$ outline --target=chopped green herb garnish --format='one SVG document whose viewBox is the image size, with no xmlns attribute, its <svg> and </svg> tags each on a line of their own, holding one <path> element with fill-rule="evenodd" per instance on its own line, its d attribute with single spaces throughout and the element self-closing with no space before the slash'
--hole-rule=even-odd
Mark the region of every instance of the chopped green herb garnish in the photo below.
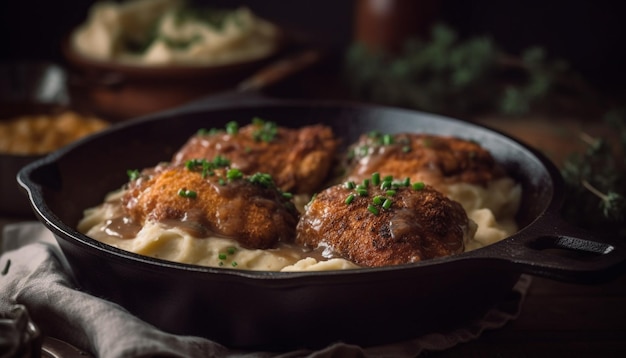
<svg viewBox="0 0 626 358">
<path fill-rule="evenodd" d="M 344 183 L 344 187 L 347 189 L 353 189 L 357 186 L 356 185 L 353 181 L 348 181 Z"/>
<path fill-rule="evenodd" d="M 381 205 L 383 203 L 384 199 L 383 197 L 379 196 L 375 196 L 372 201 L 375 205 Z"/>
<path fill-rule="evenodd" d="M 396 190 L 393 190 L 391 189 L 386 191 L 386 195 L 390 196 L 394 196 L 396 194 Z"/>
<path fill-rule="evenodd" d="M 230 160 L 225 157 L 218 155 L 213 159 L 212 163 L 217 167 L 226 167 L 230 165 L 231 164 Z"/>
<path fill-rule="evenodd" d="M 368 190 L 364 188 L 357 188 L 356 191 L 359 196 L 367 196 L 368 194 Z"/>
<path fill-rule="evenodd" d="M 248 180 L 252 183 L 259 184 L 267 188 L 274 187 L 275 185 L 273 179 L 271 175 L 266 173 L 261 173 L 257 172 L 248 178 Z"/>
<path fill-rule="evenodd" d="M 388 209 L 390 208 L 392 204 L 392 200 L 387 198 L 383 203 L 382 206 L 384 209 Z"/>
<path fill-rule="evenodd" d="M 226 132 L 231 135 L 237 134 L 239 129 L 239 126 L 237 122 L 235 121 L 231 121 L 226 124 Z"/>
<path fill-rule="evenodd" d="M 137 179 L 140 177 L 140 173 L 139 170 L 127 170 L 128 179 L 132 181 Z"/>
<path fill-rule="evenodd" d="M 192 198 L 192 199 L 197 197 L 197 193 L 195 191 L 186 189 L 187 188 L 181 188 L 180 190 L 179 188 L 178 194 L 179 196 L 187 198 Z"/>
<path fill-rule="evenodd" d="M 378 186 L 380 183 L 380 174 L 377 172 L 376 172 L 372 174 L 372 184 Z"/>
<path fill-rule="evenodd" d="M 197 135 L 202 136 L 210 135 L 214 135 L 222 131 L 216 128 L 206 129 L 207 128 L 202 128 L 197 131 Z"/>
<path fill-rule="evenodd" d="M 415 190 L 423 190 L 425 188 L 425 184 L 422 182 L 417 182 L 413 184 L 412 187 Z"/>
<path fill-rule="evenodd" d="M 393 141 L 393 136 L 389 134 L 385 134 L 382 138 L 382 143 L 385 145 L 389 145 L 393 144 L 394 140 Z"/>
<path fill-rule="evenodd" d="M 253 132 L 253 136 L 254 140 L 258 142 L 258 141 L 269 142 L 273 141 L 278 133 L 278 127 L 275 122 L 265 121 L 255 116 L 252 121 L 253 125 L 257 127 Z"/>
<path fill-rule="evenodd" d="M 200 160 L 201 159 L 190 159 L 185 162 L 185 166 L 188 170 L 192 170 L 196 168 L 197 166 L 201 166 L 202 165 L 202 161 L 206 161 L 204 159 Z"/>
<path fill-rule="evenodd" d="M 351 204 L 355 197 L 354 194 L 350 194 L 346 197 L 345 202 L 345 204 Z"/>
<path fill-rule="evenodd" d="M 234 261 L 231 263 L 232 267 L 235 267 L 239 264 L 235 261 Z"/>
<path fill-rule="evenodd" d="M 382 190 L 386 190 L 391 188 L 392 184 L 392 182 L 386 180 L 381 183 L 380 188 Z"/>
<path fill-rule="evenodd" d="M 230 161 L 224 157 L 218 155 L 210 162 L 205 159 L 190 159 L 185 162 L 185 166 L 188 170 L 195 171 L 200 170 L 204 179 L 208 175 L 214 175 L 214 169 L 221 167 L 226 167 L 230 165 Z"/>
<path fill-rule="evenodd" d="M 410 178 L 408 177 L 406 177 L 402 183 L 403 186 L 408 186 L 406 187 L 410 186 Z"/>
<path fill-rule="evenodd" d="M 282 192 L 282 196 L 285 198 L 289 199 L 293 198 L 293 194 L 289 192 Z"/>
<path fill-rule="evenodd" d="M 411 151 L 411 147 L 408 145 L 404 145 L 402 148 L 402 152 L 405 153 L 409 153 Z"/>
<path fill-rule="evenodd" d="M 220 253 L 219 255 L 218 253 L 218 258 L 221 260 L 225 260 L 227 257 L 228 256 L 224 253 Z"/>
<path fill-rule="evenodd" d="M 372 214 L 377 215 L 379 214 L 379 209 L 375 206 L 370 204 L 367 208 Z"/>
<path fill-rule="evenodd" d="M 232 255 L 236 252 L 236 248 L 231 246 L 232 247 L 228 247 L 227 249 L 227 253 L 230 255 Z"/>
<path fill-rule="evenodd" d="M 6 262 L 5 266 L 1 272 L 0 271 L 0 275 L 6 275 L 9 271 L 11 265 L 11 261 L 9 258 Z"/>
<path fill-rule="evenodd" d="M 237 168 L 233 168 L 228 170 L 226 175 L 227 179 L 232 180 L 239 179 L 243 177 L 243 173 L 238 169 Z"/>
<path fill-rule="evenodd" d="M 368 188 L 370 183 L 370 180 L 366 178 L 366 179 L 363 180 L 363 184 L 362 184 L 364 188 Z"/>
</svg>

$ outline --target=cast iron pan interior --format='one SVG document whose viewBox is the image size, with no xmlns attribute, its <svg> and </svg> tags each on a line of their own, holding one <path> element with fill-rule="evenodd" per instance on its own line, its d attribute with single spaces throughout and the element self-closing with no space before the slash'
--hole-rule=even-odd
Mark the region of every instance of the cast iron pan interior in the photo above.
<svg viewBox="0 0 626 358">
<path fill-rule="evenodd" d="M 18 180 L 28 193 L 35 213 L 55 234 L 82 289 L 121 304 L 139 317 L 169 332 L 204 336 L 234 347 L 273 349 L 323 345 L 338 340 L 367 345 L 409 339 L 422 333 L 446 329 L 481 315 L 506 295 L 523 272 L 567 281 L 588 282 L 609 279 L 621 271 L 625 261 L 624 246 L 608 238 L 597 238 L 562 223 L 558 216 L 563 184 L 556 168 L 538 152 L 498 132 L 462 121 L 414 111 L 348 103 L 266 100 L 254 99 L 218 102 L 199 102 L 187 107 L 120 124 L 87 138 L 30 165 L 20 172 Z M 254 116 L 293 127 L 316 123 L 327 123 L 348 145 L 361 134 L 373 130 L 389 133 L 412 131 L 457 136 L 478 141 L 523 185 L 523 202 L 517 218 L 521 231 L 496 244 L 469 253 L 402 266 L 339 272 L 298 273 L 255 272 L 203 267 L 167 262 L 130 253 L 107 246 L 78 233 L 75 229 L 84 209 L 101 203 L 106 193 L 119 187 L 127 181 L 126 169 L 140 169 L 167 160 L 199 128 L 221 127 L 233 120 L 246 125 Z"/>
</svg>

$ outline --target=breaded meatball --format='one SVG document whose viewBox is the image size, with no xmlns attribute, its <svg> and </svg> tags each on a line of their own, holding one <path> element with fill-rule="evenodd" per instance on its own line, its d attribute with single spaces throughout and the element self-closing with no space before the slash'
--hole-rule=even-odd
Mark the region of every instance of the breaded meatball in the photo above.
<svg viewBox="0 0 626 358">
<path fill-rule="evenodd" d="M 373 267 L 410 263 L 432 258 L 446 256 L 463 252 L 465 240 L 473 236 L 476 226 L 467 216 L 460 204 L 449 199 L 431 187 L 420 182 L 412 184 L 408 181 L 396 182 L 391 178 L 379 179 L 376 172 L 368 182 L 356 185 L 352 182 L 336 185 L 320 192 L 307 206 L 297 226 L 296 242 L 311 248 L 322 248 L 359 265 Z"/>
<path fill-rule="evenodd" d="M 218 155 L 228 158 L 233 168 L 239 169 L 246 174 L 252 174 L 259 172 L 270 174 L 280 189 L 297 194 L 311 194 L 317 191 L 328 175 L 336 155 L 338 143 L 330 127 L 322 125 L 314 125 L 293 129 L 278 126 L 272 122 L 264 121 L 257 118 L 250 124 L 240 128 L 235 122 L 229 123 L 225 130 L 203 132 L 191 137 L 188 141 L 173 157 L 173 164 L 180 164 L 190 159 L 201 158 L 212 158 Z"/>
<path fill-rule="evenodd" d="M 346 165 L 348 169 L 346 180 L 360 181 L 370 176 L 375 172 L 400 178 L 408 177 L 413 181 L 423 181 L 440 189 L 442 185 L 457 182 L 464 182 L 472 184 L 483 185 L 494 179 L 504 176 L 504 172 L 488 151 L 475 142 L 458 138 L 452 137 L 413 133 L 402 133 L 391 135 L 384 135 L 376 132 L 362 135 L 357 142 L 350 146 L 350 154 Z"/>
<path fill-rule="evenodd" d="M 137 179 L 131 181 L 122 200 L 123 205 L 129 217 L 136 223 L 142 225 L 147 221 L 154 221 L 173 226 L 181 227 L 197 237 L 220 236 L 235 239 L 244 247 L 254 249 L 265 249 L 273 247 L 278 241 L 293 242 L 299 214 L 287 196 L 277 188 L 268 174 L 257 174 L 245 177 L 239 169 L 216 168 L 212 165 L 202 165 L 210 162 L 199 160 L 187 162 L 187 165 L 165 166 L 158 166 L 151 170 L 147 170 Z"/>
</svg>

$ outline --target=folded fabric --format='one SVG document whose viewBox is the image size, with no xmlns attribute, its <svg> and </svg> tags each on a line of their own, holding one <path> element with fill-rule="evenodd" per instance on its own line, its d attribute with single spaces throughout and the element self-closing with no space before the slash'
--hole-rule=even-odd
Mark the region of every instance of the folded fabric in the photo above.
<svg viewBox="0 0 626 358">
<path fill-rule="evenodd" d="M 117 304 L 90 295 L 77 288 L 65 259 L 51 232 L 39 223 L 30 222 L 5 226 L 3 237 L 3 249 L 0 258 L 0 318 L 16 307 L 23 305 L 43 334 L 64 341 L 96 356 L 105 358 L 130 357 L 326 357 L 336 356 L 381 357 L 414 357 L 425 351 L 443 350 L 476 338 L 486 329 L 496 329 L 517 317 L 531 278 L 523 275 L 513 289 L 509 297 L 491 310 L 481 319 L 449 332 L 435 332 L 407 341 L 375 347 L 362 347 L 338 342 L 318 351 L 304 350 L 285 352 L 250 352 L 232 349 L 206 338 L 175 335 L 164 332 L 139 319 Z"/>
</svg>

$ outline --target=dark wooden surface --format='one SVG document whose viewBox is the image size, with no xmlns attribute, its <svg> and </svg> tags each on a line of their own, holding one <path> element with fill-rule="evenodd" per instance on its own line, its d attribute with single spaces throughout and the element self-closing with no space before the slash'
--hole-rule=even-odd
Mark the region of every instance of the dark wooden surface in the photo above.
<svg viewBox="0 0 626 358">
<path fill-rule="evenodd" d="M 464 357 L 626 357 L 626 276 L 622 276 L 613 282 L 597 285 L 588 285 L 568 284 L 547 279 L 534 277 L 518 318 L 500 329 L 485 332 L 477 339 L 442 352 L 430 352 L 425 356 L 441 358 Z"/>
</svg>

